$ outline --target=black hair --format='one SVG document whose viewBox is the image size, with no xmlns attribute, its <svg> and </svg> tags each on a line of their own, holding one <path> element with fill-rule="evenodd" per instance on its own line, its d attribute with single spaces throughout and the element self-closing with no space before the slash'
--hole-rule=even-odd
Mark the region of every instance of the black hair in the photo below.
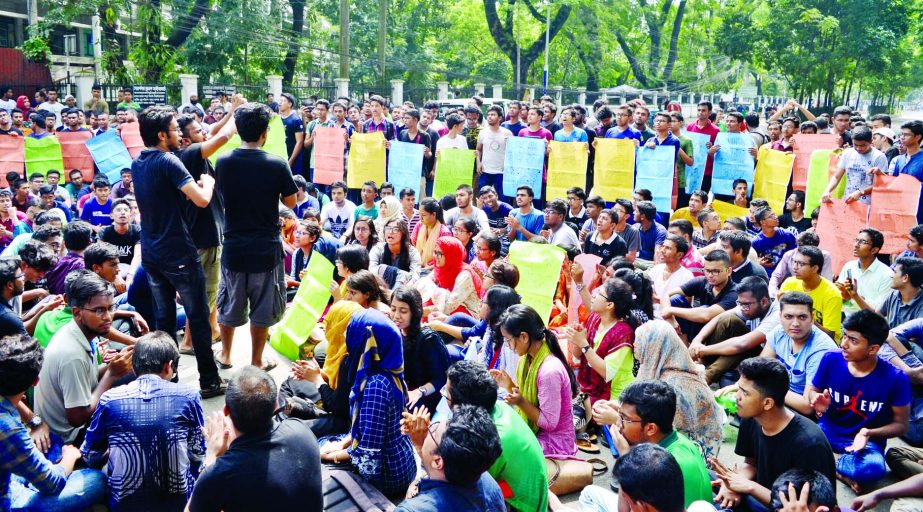
<svg viewBox="0 0 923 512">
<path fill-rule="evenodd" d="M 446 125 L 448 129 L 452 129 L 456 126 L 465 122 L 463 118 L 460 115 L 452 113 L 446 117 Z"/>
<path fill-rule="evenodd" d="M 330 186 L 331 195 L 335 188 L 340 188 L 344 193 L 345 194 L 347 190 L 347 186 L 345 182 L 341 180 L 337 180 L 339 181 L 334 181 Z"/>
<path fill-rule="evenodd" d="M 859 233 L 865 233 L 869 238 L 871 242 L 871 248 L 882 249 L 884 242 L 884 238 L 882 233 L 876 229 L 871 227 L 867 227 L 860 230 Z"/>
<path fill-rule="evenodd" d="M 488 250 L 495 253 L 495 258 L 500 257 L 502 250 L 502 243 L 500 239 L 496 234 L 491 231 L 484 231 L 478 236 L 479 240 L 486 242 Z"/>
<path fill-rule="evenodd" d="M 384 108 L 388 108 L 387 101 L 384 97 L 383 97 L 379 95 L 371 95 L 368 100 L 371 104 L 372 102 L 377 103 Z"/>
<path fill-rule="evenodd" d="M 463 191 L 467 193 L 469 195 L 473 195 L 474 191 L 470 184 L 463 183 L 458 185 L 455 190 L 456 192 Z"/>
<path fill-rule="evenodd" d="M 369 255 L 368 250 L 360 245 L 353 244 L 340 247 L 336 252 L 336 259 L 340 261 L 350 272 L 355 273 L 361 270 L 369 268 Z"/>
<path fill-rule="evenodd" d="M 63 229 L 63 241 L 66 248 L 70 251 L 76 252 L 85 250 L 90 244 L 92 239 L 93 231 L 90 225 L 83 221 L 74 221 L 67 224 Z"/>
<path fill-rule="evenodd" d="M 492 342 L 491 352 L 495 352 L 501 348 L 503 343 L 503 339 L 500 330 L 500 321 L 503 314 L 508 308 L 521 303 L 521 297 L 513 288 L 504 284 L 496 284 L 488 288 L 483 300 L 487 303 L 488 309 L 487 325 L 490 330 L 490 338 Z"/>
<path fill-rule="evenodd" d="M 0 290 L 8 284 L 16 281 L 16 274 L 18 273 L 21 263 L 20 257 L 15 256 L 13 257 L 0 259 Z"/>
<path fill-rule="evenodd" d="M 739 295 L 743 293 L 750 293 L 758 302 L 765 298 L 771 300 L 769 293 L 768 286 L 765 280 L 757 276 L 748 276 L 741 280 L 741 281 L 737 286 Z"/>
<path fill-rule="evenodd" d="M 115 296 L 115 291 L 111 284 L 106 281 L 96 274 L 86 269 L 82 269 L 86 273 L 82 273 L 66 287 L 67 301 L 69 307 L 74 307 L 81 308 L 85 306 L 95 297 L 100 296 Z"/>
<path fill-rule="evenodd" d="M 584 201 L 587 199 L 587 195 L 585 191 L 580 187 L 572 187 L 567 189 L 566 194 L 568 195 L 572 194 L 582 201 Z"/>
<path fill-rule="evenodd" d="M 175 340 L 164 331 L 154 331 L 140 337 L 135 345 L 132 354 L 132 367 L 135 375 L 154 374 L 160 374 L 166 362 L 172 362 L 174 371 L 178 371 L 179 353 Z"/>
<path fill-rule="evenodd" d="M 252 365 L 248 365 L 235 374 L 228 382 L 226 394 L 226 405 L 230 417 L 235 429 L 245 434 L 255 434 L 267 432 L 271 429 L 273 414 L 276 406 L 277 394 L 277 389 L 274 381 L 268 373 Z"/>
<path fill-rule="evenodd" d="M 414 287 L 401 285 L 392 291 L 390 300 L 391 306 L 396 300 L 408 304 L 411 314 L 410 324 L 407 328 L 407 334 L 404 338 L 405 350 L 416 341 L 421 329 L 421 324 L 423 317 L 423 301 L 419 292 Z"/>
<path fill-rule="evenodd" d="M 818 133 L 818 123 L 815 121 L 806 121 L 800 124 L 800 129 L 801 133 Z"/>
<path fill-rule="evenodd" d="M 86 268 L 92 269 L 93 265 L 101 265 L 109 261 L 119 259 L 119 252 L 117 247 L 107 242 L 97 242 L 89 246 L 84 253 L 84 260 Z"/>
<path fill-rule="evenodd" d="M 667 241 L 671 241 L 675 246 L 676 250 L 680 255 L 684 255 L 688 252 L 689 244 L 685 238 L 681 236 L 673 234 L 668 234 L 666 238 L 664 243 Z"/>
<path fill-rule="evenodd" d="M 635 305 L 633 300 L 634 290 L 628 283 L 616 277 L 607 280 L 601 285 L 604 298 L 609 302 L 614 303 L 614 308 L 613 313 L 615 317 L 628 323 L 633 330 L 640 326 L 641 322 L 633 316 L 632 311 Z"/>
<path fill-rule="evenodd" d="M 164 132 L 169 135 L 171 121 L 175 118 L 176 112 L 172 107 L 160 106 L 151 106 L 146 108 L 139 114 L 138 119 L 141 137 L 146 147 L 156 147 L 159 143 L 158 133 Z"/>
<path fill-rule="evenodd" d="M 796 249 L 799 254 L 808 258 L 808 265 L 817 267 L 817 272 L 820 272 L 824 263 L 824 257 L 822 252 L 818 247 L 808 246 L 800 246 Z"/>
<path fill-rule="evenodd" d="M 35 241 L 46 242 L 52 238 L 61 236 L 61 229 L 51 225 L 43 224 L 37 227 L 34 232 L 30 241 Z"/>
<path fill-rule="evenodd" d="M 404 198 L 409 196 L 414 197 L 416 197 L 416 191 L 412 188 L 408 187 L 404 187 L 400 192 L 399 195 L 399 199 L 404 199 Z"/>
<path fill-rule="evenodd" d="M 631 288 L 633 293 L 632 302 L 632 310 L 643 313 L 647 318 L 634 317 L 635 325 L 639 325 L 650 319 L 654 318 L 653 309 L 653 286 L 649 277 L 633 268 L 632 264 L 622 257 L 618 257 L 609 262 L 609 267 L 614 269 L 613 277 L 621 280 L 628 284 Z"/>
<path fill-rule="evenodd" d="M 686 219 L 678 219 L 673 221 L 668 224 L 668 228 L 675 228 L 679 229 L 681 233 L 691 238 L 693 234 L 694 230 L 692 223 Z"/>
<path fill-rule="evenodd" d="M 780 408 L 784 406 L 786 395 L 789 389 L 789 375 L 785 366 L 779 360 L 772 358 L 754 357 L 744 360 L 738 367 L 740 376 L 752 382 L 761 396 L 773 399 L 775 406 Z"/>
<path fill-rule="evenodd" d="M 726 242 L 731 248 L 733 252 L 741 252 L 741 253 L 745 259 L 748 255 L 752 244 L 746 233 L 742 231 L 730 231 L 724 230 L 719 232 L 719 240 Z M 732 219 L 728 219 L 729 222 Z"/>
<path fill-rule="evenodd" d="M 858 141 L 871 142 L 872 138 L 872 132 L 870 128 L 866 126 L 862 125 L 863 126 L 857 126 L 853 129 L 851 133 L 851 137 L 853 141 Z"/>
<path fill-rule="evenodd" d="M 387 230 L 388 227 L 394 225 L 401 231 L 401 248 L 396 262 L 392 253 L 389 249 L 383 250 L 380 263 L 385 265 L 394 266 L 406 271 L 410 271 L 410 251 L 415 250 L 410 241 L 409 229 L 406 221 L 399 217 L 395 217 L 386 222 L 383 229 Z M 382 233 L 383 238 L 386 233 Z"/>
<path fill-rule="evenodd" d="M 659 380 L 641 380 L 632 383 L 621 392 L 620 399 L 622 403 L 634 406 L 643 423 L 655 424 L 663 435 L 667 435 L 673 431 L 673 425 L 676 409 L 676 392 L 671 385 Z"/>
<path fill-rule="evenodd" d="M 491 106 L 487 108 L 487 113 L 494 112 L 496 112 L 501 119 L 505 116 L 501 107 L 497 105 L 491 105 Z"/>
<path fill-rule="evenodd" d="M 44 181 L 45 175 L 45 174 L 38 172 L 33 172 L 33 173 L 29 175 L 29 182 L 33 181 L 37 178 L 42 178 Z"/>
<path fill-rule="evenodd" d="M 649 443 L 643 443 L 633 447 L 630 451 L 615 460 L 613 473 L 620 486 L 621 491 L 632 500 L 648 504 L 654 510 L 661 512 L 682 512 L 684 508 L 684 483 L 681 469 L 675 458 L 662 447 Z"/>
<path fill-rule="evenodd" d="M 61 172 L 59 170 L 55 169 L 49 169 L 46 173 L 45 175 L 47 179 L 48 176 L 53 174 L 58 176 L 59 177 L 61 176 Z"/>
<path fill-rule="evenodd" d="M 447 381 L 451 383 L 449 391 L 449 397 L 453 406 L 468 405 L 481 407 L 492 413 L 497 400 L 498 394 L 498 387 L 496 381 L 490 374 L 485 364 L 479 361 L 461 360 L 450 366 L 447 372 Z"/>
<path fill-rule="evenodd" d="M 606 119 L 610 119 L 613 117 L 613 113 L 611 109 L 610 109 L 608 105 L 604 105 L 596 111 L 595 116 L 597 120 L 601 121 Z"/>
<path fill-rule="evenodd" d="M 280 98 L 284 98 L 291 103 L 291 104 L 293 108 L 295 107 L 297 103 L 295 97 L 291 94 L 287 92 L 283 92 L 280 94 Z"/>
<path fill-rule="evenodd" d="M 709 101 L 702 101 L 697 104 L 697 106 L 704 106 L 710 111 L 714 110 L 713 109 L 713 104 Z"/>
<path fill-rule="evenodd" d="M 711 251 L 704 256 L 704 261 L 709 262 L 722 262 L 725 266 L 730 267 L 731 263 L 730 261 L 730 257 L 727 252 L 719 249 Z"/>
<path fill-rule="evenodd" d="M 518 336 L 525 332 L 529 338 L 530 342 L 539 341 L 546 344 L 553 355 L 559 359 L 566 369 L 570 383 L 571 391 L 571 396 L 576 396 L 577 390 L 577 384 L 573 371 L 569 365 L 568 359 L 563 352 L 554 332 L 546 327 L 540 315 L 530 306 L 523 304 L 517 304 L 509 308 L 501 317 L 499 321 L 501 327 L 514 336 Z"/>
<path fill-rule="evenodd" d="M 34 384 L 40 373 L 43 362 L 43 349 L 36 339 L 26 334 L 11 334 L 0 339 L 0 396 L 13 396 L 24 392 Z"/>
<path fill-rule="evenodd" d="M 242 141 L 247 142 L 256 142 L 267 131 L 270 120 L 273 114 L 271 109 L 265 104 L 256 102 L 248 102 L 236 108 L 233 115 L 237 131 Z"/>
<path fill-rule="evenodd" d="M 647 201 L 652 201 L 653 197 L 652 192 L 648 189 L 643 188 L 639 188 L 634 191 L 634 194 L 641 196 L 642 200 Z"/>
<path fill-rule="evenodd" d="M 923 283 L 923 259 L 912 257 L 901 257 L 896 260 L 895 266 L 899 265 L 901 268 L 901 274 L 907 276 L 912 286 L 918 289 Z"/>
<path fill-rule="evenodd" d="M 94 190 L 98 188 L 109 188 L 111 185 L 108 179 L 105 175 L 98 175 L 93 179 L 92 186 Z"/>
<path fill-rule="evenodd" d="M 390 292 L 386 283 L 377 275 L 367 270 L 363 269 L 350 275 L 346 280 L 347 287 L 357 292 L 367 294 L 369 302 L 376 301 L 386 303 L 390 303 Z"/>
<path fill-rule="evenodd" d="M 20 249 L 18 255 L 25 264 L 39 272 L 46 272 L 53 268 L 57 263 L 58 259 L 54 252 L 46 244 L 39 240 L 33 238 L 25 243 Z"/>
<path fill-rule="evenodd" d="M 393 195 L 394 189 L 394 185 L 390 182 L 386 181 L 382 183 L 378 189 L 379 193 L 385 189 L 390 189 Z"/>
<path fill-rule="evenodd" d="M 526 185 L 522 185 L 516 188 L 517 193 L 521 190 L 525 191 L 529 196 L 530 198 L 534 198 L 534 192 L 531 186 Z"/>
<path fill-rule="evenodd" d="M 918 244 L 923 244 L 923 224 L 919 224 L 909 229 L 909 237 L 914 238 Z"/>
<path fill-rule="evenodd" d="M 358 240 L 355 236 L 355 225 L 359 222 L 364 222 L 367 224 L 369 231 L 369 236 L 367 249 L 375 246 L 379 241 L 379 235 L 373 220 L 367 216 L 361 215 L 353 221 L 352 231 L 346 239 L 346 243 L 350 245 L 358 244 Z"/>
<path fill-rule="evenodd" d="M 923 136 L 923 121 L 919 120 L 912 120 L 905 123 L 901 125 L 901 129 L 907 129 L 911 131 L 912 135 L 917 136 Z"/>
<path fill-rule="evenodd" d="M 39 189 L 39 195 L 41 196 L 45 195 L 54 194 L 55 192 L 55 187 L 52 185 L 46 185 L 48 184 L 41 186 Z"/>
<path fill-rule="evenodd" d="M 795 468 L 786 471 L 777 477 L 772 485 L 771 493 L 772 497 L 771 510 L 783 510 L 780 494 L 787 496 L 791 485 L 800 494 L 806 483 L 809 483 L 808 500 L 808 505 L 824 506 L 833 511 L 837 505 L 836 493 L 832 484 L 828 478 L 816 470 Z"/>
<path fill-rule="evenodd" d="M 506 285 L 514 289 L 518 285 L 520 278 L 519 270 L 516 266 L 506 261 L 497 258 L 488 268 L 488 276 L 494 280 L 495 286 L 499 284 Z"/>
<path fill-rule="evenodd" d="M 883 345 L 888 338 L 890 326 L 886 318 L 873 311 L 862 309 L 844 318 L 842 325 L 842 329 L 858 332 L 867 339 L 869 345 Z"/>
<path fill-rule="evenodd" d="M 478 197 L 480 197 L 486 194 L 491 193 L 498 195 L 495 187 L 494 187 L 490 185 L 485 185 L 478 190 Z"/>
<path fill-rule="evenodd" d="M 792 292 L 786 292 L 782 294 L 779 300 L 780 306 L 779 305 L 780 312 L 787 305 L 806 306 L 809 311 L 813 311 L 814 303 L 813 299 L 808 293 L 791 291 Z"/>
<path fill-rule="evenodd" d="M 446 223 L 444 222 L 443 209 L 439 202 L 432 197 L 428 197 L 421 200 L 419 205 L 419 209 L 428 213 L 435 215 L 437 220 L 442 224 Z"/>
<path fill-rule="evenodd" d="M 472 235 L 465 247 L 466 254 L 471 248 L 475 242 L 476 235 L 478 234 L 478 224 L 473 218 L 465 216 L 457 218 L 456 223 L 460 222 L 464 225 L 464 229 Z"/>
<path fill-rule="evenodd" d="M 768 207 L 759 207 L 754 213 L 754 217 L 758 225 L 759 224 L 768 217 L 773 214 L 773 210 Z"/>
<path fill-rule="evenodd" d="M 648 200 L 644 200 L 637 203 L 636 207 L 640 215 L 642 215 L 647 219 L 652 222 L 654 222 L 656 215 L 657 211 L 656 207 L 653 202 Z"/>
<path fill-rule="evenodd" d="M 444 461 L 444 471 L 446 480 L 454 485 L 472 486 L 477 482 L 483 473 L 488 470 L 503 452 L 496 426 L 488 413 L 482 408 L 469 405 L 455 407 L 451 418 L 448 421 L 441 440 L 436 451 Z"/>
<path fill-rule="evenodd" d="M 600 196 L 595 194 L 591 194 L 585 201 L 585 205 L 589 205 L 591 204 L 596 206 L 601 209 L 605 209 L 606 203 L 604 199 Z M 628 211 L 632 210 L 631 206 L 629 201 L 629 206 Z"/>
</svg>

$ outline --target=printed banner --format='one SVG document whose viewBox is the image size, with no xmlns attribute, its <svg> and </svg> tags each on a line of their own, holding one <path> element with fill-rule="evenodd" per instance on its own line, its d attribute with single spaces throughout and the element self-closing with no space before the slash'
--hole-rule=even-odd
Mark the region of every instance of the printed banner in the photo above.
<svg viewBox="0 0 923 512">
<path fill-rule="evenodd" d="M 761 152 L 754 174 L 753 197 L 766 199 L 769 203 L 771 208 L 779 215 L 783 214 L 788 184 L 791 177 L 793 163 L 795 158 L 793 154 L 771 149 Z"/>
<path fill-rule="evenodd" d="M 109 130 L 86 141 L 86 146 L 101 173 L 107 176 L 112 184 L 116 183 L 120 178 L 121 169 L 132 166 L 132 159 L 119 134 L 114 130 Z M 84 172 L 84 183 L 92 183 L 92 178 L 88 181 Z"/>
<path fill-rule="evenodd" d="M 737 178 L 746 180 L 748 187 L 752 187 L 754 174 L 754 158 L 748 151 L 753 145 L 753 140 L 750 134 L 721 132 L 717 137 L 715 142 L 720 148 L 715 155 L 714 159 L 711 191 L 717 195 L 733 196 L 733 183 Z"/>
<path fill-rule="evenodd" d="M 348 170 L 346 178 L 347 188 L 361 189 L 363 182 L 371 180 L 378 184 L 385 182 L 385 175 L 386 153 L 384 143 L 384 136 L 380 131 L 371 133 L 354 133 L 351 138 L 350 151 L 348 157 Z"/>
<path fill-rule="evenodd" d="M 5 175 L 9 172 L 15 172 L 19 173 L 20 177 L 24 177 L 25 165 L 24 149 L 25 141 L 24 137 L 17 135 L 0 135 L 0 187 L 6 188 L 11 185 L 7 183 Z"/>
<path fill-rule="evenodd" d="M 515 191 L 517 187 L 524 185 L 531 186 L 537 199 L 543 197 L 543 179 L 545 148 L 545 139 L 525 137 L 509 137 L 507 141 L 504 163 L 503 182 L 503 191 Z M 434 191 L 434 195 L 439 196 Z"/>
<path fill-rule="evenodd" d="M 612 202 L 619 198 L 632 198 L 634 187 L 634 174 L 636 151 L 634 142 L 629 139 L 615 139 L 597 138 L 594 166 L 594 181 L 592 193 L 598 194 L 608 202 Z"/>
<path fill-rule="evenodd" d="M 529 276 L 520 280 L 516 290 L 522 298 L 522 303 L 533 307 L 546 323 L 549 319 L 553 304 L 553 299 L 560 275 L 561 270 L 566 254 L 562 248 L 548 244 L 537 244 L 521 241 L 515 241 L 510 245 L 508 258 L 509 262 L 518 268 L 521 276 Z"/>
<path fill-rule="evenodd" d="M 440 149 L 436 164 L 433 195 L 437 200 L 447 194 L 454 195 L 457 187 L 462 184 L 471 185 L 475 160 L 475 150 L 448 148 Z"/>
<path fill-rule="evenodd" d="M 313 146 L 314 169 L 313 182 L 328 185 L 334 182 L 343 180 L 345 152 L 345 138 L 346 130 L 342 128 L 322 127 L 316 127 L 313 132 L 314 139 Z"/>
<path fill-rule="evenodd" d="M 808 178 L 808 174 L 812 159 L 812 153 L 817 150 L 830 150 L 837 149 L 837 142 L 838 136 L 833 134 L 795 134 L 793 149 L 795 156 L 792 185 L 794 189 L 805 191 L 807 186 Z M 806 208 L 806 213 L 811 211 Z"/>
<path fill-rule="evenodd" d="M 288 162 L 288 155 L 285 140 L 285 129 L 280 116 L 275 115 L 271 118 L 268 129 L 267 139 L 262 148 L 265 152 L 281 157 Z"/>
<path fill-rule="evenodd" d="M 675 161 L 676 151 L 673 146 L 657 146 L 653 149 L 642 146 L 637 149 L 637 174 L 635 187 L 647 189 L 651 191 L 654 203 L 658 212 L 672 212 L 672 199 L 673 181 L 675 173 Z"/>
<path fill-rule="evenodd" d="M 847 204 L 843 199 L 834 199 L 829 203 L 822 203 L 816 232 L 820 239 L 820 248 L 825 250 L 830 254 L 833 274 L 838 276 L 844 264 L 852 258 L 855 237 L 859 230 L 867 226 L 869 211 L 868 206 L 857 201 Z"/>
<path fill-rule="evenodd" d="M 394 185 L 394 189 L 397 194 L 405 188 L 410 188 L 415 191 L 418 200 L 423 198 L 420 190 L 423 166 L 424 150 L 425 146 L 421 144 L 392 141 L 388 159 L 388 181 Z"/>
<path fill-rule="evenodd" d="M 88 130 L 86 131 L 70 132 L 60 132 L 56 134 L 61 145 L 64 168 L 68 173 L 74 169 L 78 169 L 82 171 L 84 183 L 92 183 L 94 172 L 93 166 L 94 162 L 86 144 L 93 136 L 92 132 Z"/>
<path fill-rule="evenodd" d="M 140 134 L 140 125 L 136 122 L 120 124 L 119 132 L 121 136 L 122 140 L 132 159 L 134 159 L 146 148 Z"/>
<path fill-rule="evenodd" d="M 280 322 L 273 326 L 269 344 L 278 352 L 292 361 L 299 359 L 300 348 L 309 338 L 311 332 L 317 324 L 318 320 L 322 315 L 331 296 L 330 291 L 331 278 L 335 266 L 315 250 L 309 261 L 302 281 L 291 305 Z"/>
<path fill-rule="evenodd" d="M 820 203 L 820 199 L 829 182 L 830 177 L 835 173 L 841 150 L 817 150 L 812 153 L 809 167 L 806 187 L 805 192 L 806 198 L 804 211 L 805 215 L 809 215 Z M 832 195 L 833 198 L 841 198 L 845 189 L 846 180 L 842 179 L 839 185 Z"/>
<path fill-rule="evenodd" d="M 731 217 L 737 217 L 746 219 L 749 215 L 749 209 L 737 206 L 734 204 L 719 200 L 715 200 L 711 204 L 712 209 L 718 214 L 722 222 Z"/>
<path fill-rule="evenodd" d="M 550 148 L 547 181 L 547 188 L 546 197 L 551 198 L 565 198 L 567 189 L 576 186 L 583 188 L 586 181 L 588 158 L 588 144 L 583 142 L 568 142 L 550 141 Z"/>
<path fill-rule="evenodd" d="M 53 169 L 60 171 L 64 170 L 61 145 L 55 136 L 47 136 L 40 139 L 36 139 L 29 137 L 25 137 L 25 162 L 27 171 L 27 175 L 37 172 L 44 174 Z"/>
<path fill-rule="evenodd" d="M 884 254 L 899 254 L 906 249 L 910 229 L 917 224 L 916 215 L 921 193 L 920 181 L 908 174 L 899 174 L 898 176 L 882 175 L 876 175 L 873 186 L 871 208 L 869 219 L 869 225 L 883 233 L 885 242 L 880 252 Z"/>
<path fill-rule="evenodd" d="M 685 135 L 691 139 L 693 143 L 693 165 L 687 165 L 685 170 L 686 178 L 686 190 L 688 194 L 701 189 L 704 178 L 704 174 L 708 155 L 708 149 L 706 145 L 710 140 L 710 136 L 706 134 L 691 132 L 686 132 Z"/>
</svg>

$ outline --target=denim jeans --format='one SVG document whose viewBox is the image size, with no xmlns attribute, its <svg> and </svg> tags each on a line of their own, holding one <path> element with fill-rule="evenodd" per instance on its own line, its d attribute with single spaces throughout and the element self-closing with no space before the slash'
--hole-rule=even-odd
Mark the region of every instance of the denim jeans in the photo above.
<svg viewBox="0 0 923 512">
<path fill-rule="evenodd" d="M 196 255 L 196 260 L 188 264 L 170 268 L 160 268 L 154 265 L 143 263 L 144 268 L 147 273 L 154 301 L 156 329 L 165 331 L 175 338 L 177 325 L 175 296 L 178 291 L 183 302 L 197 362 L 200 386 L 204 388 L 221 381 L 211 347 L 211 329 L 209 321 L 209 310 L 206 292 L 204 271 Z"/>
<path fill-rule="evenodd" d="M 840 456 L 836 463 L 837 472 L 861 485 L 871 484 L 885 476 L 887 470 L 884 453 L 879 445 L 869 442 L 864 449 L 854 453 L 845 453 Z"/>
<path fill-rule="evenodd" d="M 105 503 L 107 498 L 107 478 L 103 472 L 95 469 L 81 469 L 75 471 L 68 476 L 64 489 L 58 495 L 43 495 L 20 476 L 13 475 L 10 484 L 11 511 L 53 511 L 57 512 L 72 511 L 82 511 L 95 505 Z"/>
<path fill-rule="evenodd" d="M 688 340 L 692 340 L 697 335 L 704 325 L 704 324 L 691 321 L 679 318 L 676 318 L 677 322 L 680 326 L 681 330 L 686 334 Z M 681 308 L 692 308 L 692 307 L 688 300 L 683 295 L 678 295 L 671 297 L 671 306 Z"/>
</svg>

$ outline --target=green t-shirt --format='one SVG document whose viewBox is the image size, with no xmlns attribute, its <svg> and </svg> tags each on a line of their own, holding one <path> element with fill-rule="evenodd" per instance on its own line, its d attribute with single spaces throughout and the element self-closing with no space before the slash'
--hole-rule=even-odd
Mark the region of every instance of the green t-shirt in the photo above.
<svg viewBox="0 0 923 512">
<path fill-rule="evenodd" d="M 495 404 L 492 414 L 500 439 L 502 450 L 501 455 L 489 469 L 489 474 L 503 487 L 508 486 L 513 495 L 505 501 L 515 510 L 526 512 L 545 512 L 548 508 L 548 481 L 544 454 L 537 439 L 529 427 L 516 411 L 505 403 L 499 401 Z"/>
<path fill-rule="evenodd" d="M 40 343 L 43 348 L 47 347 L 54 335 L 65 325 L 73 319 L 73 314 L 69 307 L 65 307 L 60 309 L 44 313 L 39 318 L 36 324 L 34 336 Z"/>
<path fill-rule="evenodd" d="M 354 220 L 358 219 L 359 216 L 362 215 L 369 217 L 373 220 L 378 218 L 379 212 L 377 203 L 370 208 L 365 208 L 363 204 L 360 203 L 355 207 L 354 212 Z"/>
<path fill-rule="evenodd" d="M 702 455 L 697 445 L 681 433 L 674 431 L 659 442 L 658 444 L 674 456 L 682 472 L 684 484 L 685 506 L 687 507 L 693 502 L 703 500 L 710 503 L 713 498 L 710 478 Z"/>
<path fill-rule="evenodd" d="M 685 174 L 686 165 L 685 161 L 678 156 L 676 160 L 677 164 L 678 182 L 678 188 L 681 190 L 686 187 L 686 172 Z M 693 143 L 690 137 L 679 135 L 680 145 L 680 149 L 685 152 L 688 157 L 693 157 Z"/>
</svg>

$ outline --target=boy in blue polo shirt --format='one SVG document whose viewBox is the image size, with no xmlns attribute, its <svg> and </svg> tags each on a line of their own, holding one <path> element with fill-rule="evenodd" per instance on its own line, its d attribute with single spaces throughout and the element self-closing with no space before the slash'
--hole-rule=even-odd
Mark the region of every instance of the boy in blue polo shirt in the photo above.
<svg viewBox="0 0 923 512">
<path fill-rule="evenodd" d="M 113 200 L 110 197 L 110 185 L 107 179 L 103 176 L 97 176 L 93 182 L 93 191 L 94 197 L 87 200 L 81 212 L 80 218 L 90 224 L 97 233 L 101 228 L 112 224 L 111 212 Z"/>
</svg>

